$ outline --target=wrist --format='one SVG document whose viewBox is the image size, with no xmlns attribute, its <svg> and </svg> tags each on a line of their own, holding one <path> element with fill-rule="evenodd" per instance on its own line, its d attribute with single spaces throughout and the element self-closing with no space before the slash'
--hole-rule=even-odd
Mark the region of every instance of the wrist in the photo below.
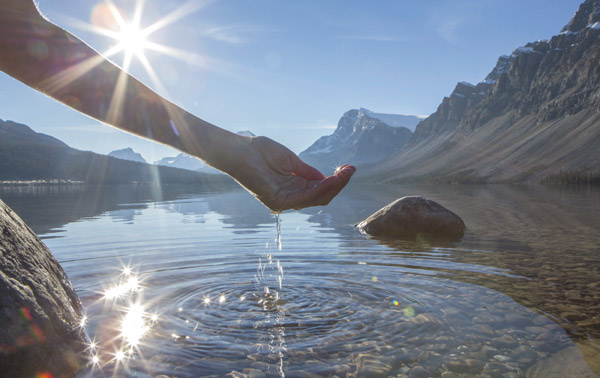
<svg viewBox="0 0 600 378">
<path fill-rule="evenodd" d="M 253 137 L 243 136 L 221 129 L 223 131 L 218 139 L 212 141 L 211 146 L 212 151 L 210 160 L 207 160 L 207 163 L 216 168 L 234 177 L 242 164 L 248 157 Z"/>
<path fill-rule="evenodd" d="M 184 152 L 197 157 L 204 161 L 211 166 L 224 172 L 231 175 L 239 166 L 240 159 L 243 159 L 247 152 L 252 141 L 252 137 L 242 136 L 220 128 L 202 120 L 190 114 L 187 123 L 192 131 L 190 140 L 182 140 Z"/>
</svg>

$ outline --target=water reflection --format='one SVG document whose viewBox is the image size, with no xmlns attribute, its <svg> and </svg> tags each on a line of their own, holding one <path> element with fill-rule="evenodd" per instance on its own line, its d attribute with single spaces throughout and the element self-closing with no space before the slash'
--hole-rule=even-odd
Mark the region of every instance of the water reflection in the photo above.
<svg viewBox="0 0 600 378">
<path fill-rule="evenodd" d="M 280 223 L 246 193 L 240 190 L 217 194 L 179 192 L 165 201 L 153 201 L 151 195 L 138 201 L 119 193 L 122 200 L 105 198 L 108 208 L 81 205 L 77 214 L 94 214 L 77 222 L 53 223 L 58 230 L 42 236 L 66 269 L 88 311 L 87 328 L 97 344 L 89 349 L 92 362 L 97 366 L 92 375 L 110 376 L 115 367 L 118 374 L 188 376 L 239 374 L 346 376 L 438 376 L 443 373 L 467 376 L 544 376 L 555 359 L 568 368 L 586 366 L 572 341 L 589 345 L 587 356 L 597 360 L 598 351 L 593 349 L 600 333 L 598 320 L 600 237 L 596 230 L 600 205 L 598 191 L 575 191 L 499 186 L 453 187 L 355 187 L 347 189 L 327 207 L 284 213 Z M 445 245 L 422 242 L 375 241 L 357 232 L 352 226 L 397 197 L 414 194 L 428 196 L 462 216 L 469 230 L 461 242 Z M 46 211 L 43 196 L 19 200 L 33 217 Z M 116 273 L 119 278 L 112 283 L 106 272 L 128 260 L 136 269 Z M 133 210 L 133 217 L 126 221 L 119 211 Z"/>
<path fill-rule="evenodd" d="M 600 322 L 596 321 L 600 312 L 600 308 L 595 304 L 600 296 L 600 270 L 600 233 L 596 230 L 600 220 L 600 190 L 592 188 L 576 189 L 495 185 L 481 186 L 407 186 L 409 187 L 374 186 L 358 187 L 347 192 L 343 200 L 332 202 L 325 210 L 307 209 L 301 211 L 310 215 L 309 221 L 318 223 L 321 230 L 333 228 L 342 236 L 342 243 L 350 250 L 358 247 L 362 242 L 350 225 L 355 224 L 381 207 L 399 197 L 414 194 L 423 195 L 442 204 L 463 218 L 469 230 L 461 242 L 442 246 L 425 242 L 389 241 L 383 243 L 393 248 L 398 259 L 393 263 L 408 266 L 417 266 L 440 273 L 451 275 L 453 279 L 485 286 L 510 295 L 521 304 L 547 315 L 560 324 L 576 339 L 600 338 Z M 453 262 L 452 266 L 443 266 L 444 260 Z M 380 254 L 373 254 L 373 260 L 379 259 Z M 434 253 L 433 257 L 425 257 L 429 253 Z"/>
</svg>

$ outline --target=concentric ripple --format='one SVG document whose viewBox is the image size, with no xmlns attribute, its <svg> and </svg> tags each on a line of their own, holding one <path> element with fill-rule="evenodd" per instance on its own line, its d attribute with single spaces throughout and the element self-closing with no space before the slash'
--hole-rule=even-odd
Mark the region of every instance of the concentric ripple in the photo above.
<svg viewBox="0 0 600 378">
<path fill-rule="evenodd" d="M 183 211 L 168 201 L 141 209 L 134 222 L 125 223 L 112 212 L 68 226 L 65 239 L 49 239 L 60 253 L 59 257 L 77 290 L 88 313 L 85 328 L 92 341 L 88 349 L 90 365 L 82 377 L 127 376 L 151 377 L 254 376 L 280 377 L 335 376 L 341 377 L 440 376 L 446 372 L 462 376 L 525 376 L 529 368 L 572 344 L 564 331 L 549 318 L 529 310 L 506 295 L 479 284 L 483 278 L 501 276 L 518 283 L 525 279 L 503 268 L 456 261 L 451 256 L 463 252 L 452 246 L 443 249 L 409 245 L 384 246 L 354 231 L 350 225 L 315 226 L 313 217 L 299 213 L 287 214 L 279 235 L 272 218 L 247 217 L 239 226 L 228 228 L 225 205 L 242 203 L 234 197 L 211 204 L 224 213 L 207 211 L 203 196 L 177 204 L 196 211 Z M 347 234 L 337 231 L 348 227 Z"/>
<path fill-rule="evenodd" d="M 285 254 L 283 262 L 267 254 L 255 259 L 249 258 L 210 267 L 207 274 L 196 275 L 195 279 L 174 280 L 166 287 L 161 279 L 160 295 L 148 302 L 157 304 L 158 320 L 140 345 L 138 357 L 133 356 L 127 362 L 127 369 L 138 373 L 175 375 L 181 377 L 259 372 L 268 376 L 300 376 L 308 374 L 347 376 L 383 376 L 407 373 L 418 366 L 437 376 L 454 364 L 461 370 L 478 374 L 485 367 L 492 369 L 502 361 L 502 369 L 522 374 L 528 361 L 518 362 L 513 350 L 521 346 L 536 356 L 550 352 L 546 347 L 535 350 L 539 337 L 552 339 L 556 349 L 569 341 L 555 324 L 523 308 L 507 297 L 492 290 L 435 277 L 424 279 L 418 275 L 403 273 L 349 260 L 324 260 L 310 272 L 306 272 L 304 263 Z M 504 344 L 489 345 L 490 334 L 510 321 L 516 322 L 504 336 Z M 144 291 L 146 296 L 154 290 L 153 279 L 147 278 Z M 466 359 L 476 361 L 475 367 L 462 366 Z M 159 276 L 165 272 L 154 271 L 147 276 Z"/>
</svg>

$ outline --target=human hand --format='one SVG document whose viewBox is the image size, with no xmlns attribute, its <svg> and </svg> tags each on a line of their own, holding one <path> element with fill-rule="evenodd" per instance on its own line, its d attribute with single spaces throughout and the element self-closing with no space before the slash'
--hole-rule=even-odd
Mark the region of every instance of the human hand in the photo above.
<svg viewBox="0 0 600 378">
<path fill-rule="evenodd" d="M 296 154 L 284 146 L 266 137 L 255 137 L 250 139 L 247 147 L 238 156 L 237 166 L 228 173 L 247 189 L 260 201 L 272 211 L 276 213 L 289 209 L 299 209 L 312 206 L 327 205 L 343 188 L 349 181 L 357 168 L 350 165 L 345 165 L 338 168 L 332 176 L 326 177 L 316 169 L 301 161 Z"/>
</svg>

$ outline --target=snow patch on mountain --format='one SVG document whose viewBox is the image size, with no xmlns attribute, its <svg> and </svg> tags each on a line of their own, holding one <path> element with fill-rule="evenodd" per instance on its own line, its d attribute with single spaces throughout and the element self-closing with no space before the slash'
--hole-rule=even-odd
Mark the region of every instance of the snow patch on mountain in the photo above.
<svg viewBox="0 0 600 378">
<path fill-rule="evenodd" d="M 321 137 L 312 145 L 300 154 L 300 158 L 323 172 L 329 172 L 342 163 L 347 163 L 356 165 L 373 163 L 386 158 L 403 147 L 413 134 L 407 127 L 399 126 L 393 127 L 378 117 L 392 121 L 396 121 L 395 124 L 406 124 L 406 116 L 401 116 L 371 112 L 365 108 L 349 110 L 340 119 L 337 127 L 333 134 Z M 411 121 L 413 126 L 420 117 L 410 116 L 416 118 Z"/>
<path fill-rule="evenodd" d="M 413 115 L 392 114 L 384 113 L 377 113 L 365 108 L 361 108 L 358 110 L 369 116 L 369 117 L 377 119 L 392 127 L 404 127 L 414 132 L 415 129 L 418 123 L 423 120 L 427 116 Z"/>
</svg>

